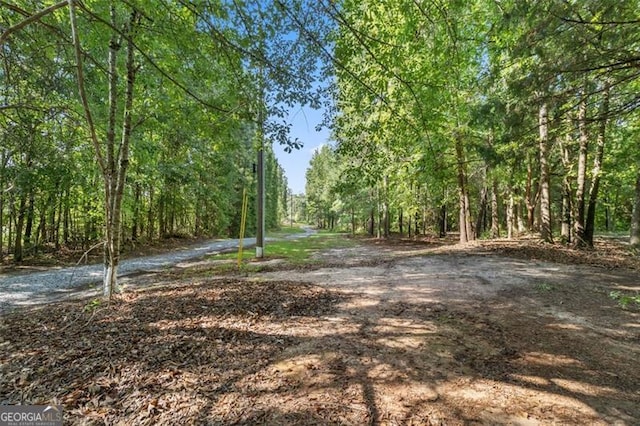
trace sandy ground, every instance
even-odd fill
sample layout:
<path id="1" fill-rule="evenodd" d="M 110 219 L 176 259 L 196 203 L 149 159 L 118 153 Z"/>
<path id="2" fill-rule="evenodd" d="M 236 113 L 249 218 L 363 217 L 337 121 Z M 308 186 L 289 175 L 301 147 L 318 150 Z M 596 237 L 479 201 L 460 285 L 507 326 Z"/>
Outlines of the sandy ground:
<path id="1" fill-rule="evenodd" d="M 349 299 L 314 332 L 319 336 L 342 336 L 346 333 L 362 333 L 373 347 L 367 367 L 356 374 L 368 378 L 369 410 L 377 420 L 390 423 L 473 424 L 640 424 L 640 313 L 621 309 L 607 296 L 614 290 L 640 290 L 640 278 L 635 271 L 615 271 L 585 266 L 575 266 L 509 258 L 488 253 L 477 254 L 461 252 L 405 257 L 412 252 L 365 246 L 322 253 L 319 257 L 330 263 L 343 262 L 351 267 L 333 267 L 307 271 L 286 271 L 261 274 L 260 280 L 285 280 L 315 284 L 349 295 Z M 294 355 L 301 352 L 296 362 L 287 361 L 293 375 L 301 362 L 320 359 L 363 366 L 361 361 L 345 358 L 340 350 L 328 350 L 326 341 L 322 344 L 288 349 Z M 374 266 L 357 266 L 372 261 L 381 263 Z M 340 348 L 341 337 L 332 340 Z"/>
<path id="2" fill-rule="evenodd" d="M 318 253 L 319 266 L 291 270 L 276 261 L 273 272 L 217 277 L 206 274 L 206 261 L 131 283 L 131 291 L 110 305 L 87 311 L 86 301 L 64 303 L 57 310 L 33 309 L 4 316 L 0 333 L 0 402 L 63 403 L 71 424 L 291 424 L 540 425 L 555 424 L 640 425 L 640 309 L 623 309 L 610 296 L 611 291 L 640 291 L 638 270 L 623 268 L 614 269 L 519 259 L 463 247 L 454 251 L 423 250 L 415 247 L 365 245 Z"/>

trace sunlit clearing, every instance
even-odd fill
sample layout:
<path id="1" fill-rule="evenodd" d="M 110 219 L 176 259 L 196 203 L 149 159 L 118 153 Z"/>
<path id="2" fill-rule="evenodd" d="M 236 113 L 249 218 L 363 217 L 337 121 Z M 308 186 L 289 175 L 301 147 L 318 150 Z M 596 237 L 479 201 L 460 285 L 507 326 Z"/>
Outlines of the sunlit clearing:
<path id="1" fill-rule="evenodd" d="M 593 396 L 610 396 L 619 393 L 618 391 L 614 389 L 609 387 L 599 386 L 587 383 L 571 380 L 566 379 L 552 378 L 551 382 L 571 392 L 576 393 Z"/>
<path id="2" fill-rule="evenodd" d="M 545 378 L 537 376 L 524 375 L 518 374 L 510 374 L 509 376 L 514 379 L 517 380 L 535 385 L 540 386 L 545 386 L 550 384 L 549 380 Z"/>
<path id="3" fill-rule="evenodd" d="M 581 365 L 582 363 L 576 359 L 560 355 L 555 355 L 546 353 L 534 352 L 530 352 L 525 354 L 522 358 L 522 362 L 526 364 L 536 364 L 546 366 L 556 366 Z"/>
<path id="4" fill-rule="evenodd" d="M 545 327 L 549 328 L 560 329 L 569 330 L 580 331 L 584 330 L 584 328 L 580 326 L 574 324 L 558 323 L 552 323 L 554 324 L 549 324 Z"/>

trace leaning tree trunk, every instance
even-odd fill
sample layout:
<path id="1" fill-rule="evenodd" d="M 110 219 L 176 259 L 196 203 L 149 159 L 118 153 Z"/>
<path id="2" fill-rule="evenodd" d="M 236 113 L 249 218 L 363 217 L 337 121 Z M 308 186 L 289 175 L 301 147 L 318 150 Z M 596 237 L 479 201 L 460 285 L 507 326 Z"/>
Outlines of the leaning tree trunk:
<path id="1" fill-rule="evenodd" d="M 541 224 L 540 230 L 542 239 L 546 242 L 553 242 L 550 207 L 550 181 L 548 159 L 548 117 L 547 104 L 543 102 L 540 108 L 539 115 L 539 128 L 540 136 L 539 140 L 540 160 L 540 202 Z"/>
<path id="2" fill-rule="evenodd" d="M 605 82 L 601 110 L 600 125 L 598 133 L 596 151 L 594 159 L 594 163 L 592 173 L 592 181 L 589 193 L 589 199 L 585 227 L 585 241 L 589 247 L 593 247 L 593 241 L 595 229 L 595 214 L 598 195 L 601 177 L 605 143 L 606 137 L 607 117 L 609 113 L 609 95 L 610 87 L 609 82 Z"/>

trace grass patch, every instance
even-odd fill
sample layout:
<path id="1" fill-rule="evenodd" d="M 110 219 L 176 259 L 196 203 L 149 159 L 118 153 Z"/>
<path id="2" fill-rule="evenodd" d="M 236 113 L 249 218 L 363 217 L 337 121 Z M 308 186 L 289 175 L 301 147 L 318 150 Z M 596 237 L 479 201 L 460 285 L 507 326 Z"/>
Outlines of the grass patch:
<path id="1" fill-rule="evenodd" d="M 539 292 L 550 292 L 554 290 L 555 290 L 555 286 L 551 284 L 547 283 L 541 283 L 537 285 L 536 286 L 536 290 Z"/>
<path id="2" fill-rule="evenodd" d="M 296 225 L 292 226 L 287 225 L 285 226 L 281 226 L 279 230 L 273 231 L 268 231 L 267 234 L 268 237 L 273 237 L 278 238 L 288 236 L 288 235 L 303 234 L 306 232 L 305 229 L 300 226 Z"/>
<path id="3" fill-rule="evenodd" d="M 634 306 L 640 307 L 640 294 L 632 295 L 626 295 L 619 291 L 612 291 L 608 294 L 610 298 L 618 302 L 619 306 L 626 310 L 630 306 L 636 305 Z"/>
<path id="4" fill-rule="evenodd" d="M 267 242 L 265 249 L 265 256 L 264 260 L 279 259 L 284 259 L 286 262 L 295 266 L 317 263 L 313 256 L 317 252 L 330 249 L 354 247 L 358 245 L 357 241 L 349 238 L 344 234 L 331 233 L 333 234 L 320 234 L 298 239 Z M 256 268 L 259 270 L 260 262 L 255 259 L 255 248 L 248 248 L 243 253 L 243 263 L 248 263 L 244 266 L 250 271 Z M 233 252 L 223 253 L 212 256 L 210 260 L 237 260 L 238 256 L 237 250 Z"/>

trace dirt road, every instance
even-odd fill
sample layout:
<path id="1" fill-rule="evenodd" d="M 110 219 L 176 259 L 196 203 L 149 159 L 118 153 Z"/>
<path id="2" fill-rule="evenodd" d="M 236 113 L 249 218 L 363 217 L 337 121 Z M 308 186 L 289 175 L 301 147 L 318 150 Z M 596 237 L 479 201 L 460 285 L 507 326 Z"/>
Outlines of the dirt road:
<path id="1" fill-rule="evenodd" d="M 310 362 L 322 365 L 319 370 L 330 375 L 332 365 L 338 363 L 361 381 L 368 411 L 374 420 L 392 423 L 439 424 L 640 424 L 640 311 L 621 309 L 609 295 L 613 290 L 640 290 L 637 271 L 614 271 L 597 268 L 521 260 L 484 253 L 450 253 L 411 257 L 409 253 L 369 246 L 324 253 L 320 256 L 330 263 L 342 261 L 352 266 L 323 268 L 311 271 L 266 273 L 259 278 L 311 283 L 333 290 L 346 297 L 333 314 L 324 318 L 320 326 L 307 328 L 303 334 L 315 334 L 319 340 L 288 349 L 282 357 L 291 375 L 314 381 L 317 371 L 301 373 L 300 366 Z M 356 266 L 373 260 L 373 266 Z"/>
<path id="2" fill-rule="evenodd" d="M 100 264 L 82 265 L 73 267 L 59 268 L 45 268 L 41 271 L 24 273 L 0 274 L 0 314 L 20 307 L 40 305 L 69 298 L 99 296 L 101 292 L 100 284 L 102 279 L 104 266 Z M 239 239 L 227 239 L 225 240 L 212 240 L 196 245 L 187 245 L 162 253 L 150 256 L 144 256 L 122 260 L 119 269 L 119 276 L 121 283 L 125 284 L 130 281 L 130 277 L 135 274 L 160 272 L 183 262 L 238 248 Z M 304 237 L 314 234 L 315 230 L 309 227 L 302 227 L 306 232 L 287 235 L 284 239 L 292 239 Z M 245 238 L 242 243 L 246 248 L 255 245 L 255 238 Z"/>
<path id="3" fill-rule="evenodd" d="M 197 272 L 187 269 L 154 276 L 155 287 L 129 292 L 111 304 L 88 312 L 83 301 L 6 316 L 1 331 L 0 403 L 59 401 L 64 404 L 71 424 L 269 424 L 549 425 L 640 425 L 640 311 L 636 308 L 622 309 L 609 293 L 638 288 L 637 270 L 595 268 L 516 259 L 465 248 L 450 253 L 401 247 L 365 245 L 318 253 L 319 264 L 300 270 L 277 263 L 272 272 L 215 277 L 199 264 Z"/>

